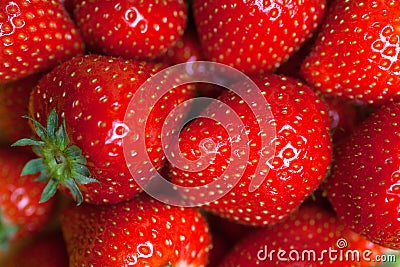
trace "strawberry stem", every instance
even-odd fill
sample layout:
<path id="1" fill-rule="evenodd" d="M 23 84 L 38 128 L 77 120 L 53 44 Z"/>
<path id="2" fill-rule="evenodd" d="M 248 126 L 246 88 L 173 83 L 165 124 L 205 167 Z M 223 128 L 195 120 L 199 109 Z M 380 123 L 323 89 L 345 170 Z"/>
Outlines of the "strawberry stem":
<path id="1" fill-rule="evenodd" d="M 64 119 L 59 127 L 58 116 L 54 108 L 49 115 L 46 128 L 33 118 L 26 116 L 25 118 L 29 119 L 33 123 L 35 131 L 40 140 L 36 140 L 28 138 L 24 138 L 17 141 L 11 146 L 33 146 L 33 150 L 39 157 L 28 162 L 24 167 L 22 171 L 22 175 L 27 175 L 40 173 L 39 177 L 35 180 L 47 182 L 41 197 L 40 202 L 44 202 L 54 196 L 60 184 L 71 192 L 72 196 L 79 206 L 83 201 L 83 197 L 78 185 L 92 183 L 98 181 L 90 176 L 90 172 L 86 165 L 87 161 L 79 147 L 75 145 L 71 145 L 66 129 L 66 123 Z"/>

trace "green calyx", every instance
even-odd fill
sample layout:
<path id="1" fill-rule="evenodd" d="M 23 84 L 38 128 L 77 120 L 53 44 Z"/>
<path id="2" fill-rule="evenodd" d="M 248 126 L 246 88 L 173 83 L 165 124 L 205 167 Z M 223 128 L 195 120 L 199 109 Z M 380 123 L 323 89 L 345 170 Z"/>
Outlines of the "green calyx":
<path id="1" fill-rule="evenodd" d="M 48 116 L 46 128 L 33 118 L 26 116 L 25 118 L 31 120 L 34 126 L 36 133 L 40 140 L 24 138 L 17 141 L 11 146 L 33 146 L 33 150 L 39 157 L 28 162 L 23 169 L 21 175 L 27 175 L 40 173 L 39 177 L 35 180 L 47 182 L 41 197 L 40 202 L 44 202 L 51 198 L 56 193 L 57 189 L 60 184 L 68 188 L 78 205 L 82 204 L 83 197 L 78 185 L 98 182 L 96 179 L 90 177 L 90 172 L 86 166 L 86 158 L 82 155 L 82 151 L 78 146 L 70 144 L 70 140 L 66 131 L 66 124 L 64 119 L 59 127 L 58 116 L 54 108 Z"/>

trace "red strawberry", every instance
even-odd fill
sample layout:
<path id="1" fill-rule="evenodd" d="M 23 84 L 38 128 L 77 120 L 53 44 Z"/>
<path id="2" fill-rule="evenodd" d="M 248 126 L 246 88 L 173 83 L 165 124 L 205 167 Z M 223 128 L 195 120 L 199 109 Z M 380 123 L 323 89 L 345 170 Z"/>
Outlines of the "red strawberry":
<path id="1" fill-rule="evenodd" d="M 57 232 L 44 235 L 37 238 L 16 252 L 9 261 L 7 267 L 69 267 L 68 256 L 66 246 L 63 238 L 62 233 L 57 231 Z"/>
<path id="2" fill-rule="evenodd" d="M 340 0 L 333 2 L 312 52 L 306 59 L 302 67 L 302 75 L 307 82 L 326 94 L 339 96 L 345 99 L 360 102 L 367 104 L 379 105 L 393 98 L 399 99 L 398 88 L 400 84 L 400 60 L 399 56 L 400 44 L 399 18 L 400 14 L 400 2 L 395 0 L 377 1 L 351 0 Z"/>
<path id="3" fill-rule="evenodd" d="M 224 91 L 217 100 L 221 102 L 209 106 L 203 114 L 184 128 L 180 134 L 179 145 L 180 153 L 175 151 L 170 157 L 171 163 L 170 178 L 175 185 L 187 187 L 181 192 L 188 201 L 198 204 L 208 203 L 204 208 L 222 217 L 245 224 L 262 225 L 273 223 L 287 217 L 318 186 L 325 176 L 331 160 L 331 143 L 329 129 L 328 113 L 322 100 L 307 86 L 293 79 L 275 75 L 268 75 L 263 78 L 254 78 L 254 82 L 258 86 L 260 95 L 263 100 L 252 91 L 255 102 L 248 106 L 243 99 L 231 91 Z M 254 89 L 241 84 L 231 86 L 237 92 L 249 92 Z M 253 112 L 265 104 L 268 110 L 261 110 L 262 114 L 257 117 Z M 182 158 L 190 162 L 182 164 Z M 273 118 L 268 112 L 272 112 Z M 213 186 L 208 185 L 213 182 Z"/>
<path id="4" fill-rule="evenodd" d="M 64 211 L 61 217 L 61 223 L 69 254 L 70 266 L 196 266 L 200 267 L 206 265 L 210 248 L 211 240 L 207 224 L 199 212 L 193 208 L 184 208 L 163 204 L 144 194 L 142 194 L 130 201 L 112 205 L 102 205 L 98 206 L 85 204 L 78 206 L 74 206 Z"/>
<path id="5" fill-rule="evenodd" d="M 18 0 L 10 1 L 6 0 L 0 2 L 0 49 L 1 53 L 0 76 L 0 81 L 14 80 L 26 76 L 33 73 L 44 72 L 49 70 L 58 64 L 69 59 L 78 54 L 82 54 L 84 49 L 84 45 L 76 27 L 67 13 L 61 4 L 59 0 Z"/>
<path id="6" fill-rule="evenodd" d="M 33 180 L 38 176 L 28 175 L 24 175 L 24 165 L 32 158 L 31 154 L 22 153 L 14 151 L 8 148 L 0 148 L 0 241 L 0 254 L 6 250 L 9 242 L 13 242 L 18 239 L 23 239 L 43 231 L 50 219 L 53 212 L 54 204 L 54 199 L 46 203 L 38 204 L 44 185 Z"/>
<path id="7" fill-rule="evenodd" d="M 311 35 L 315 31 L 325 12 L 325 0 L 295 1 L 257 1 L 253 0 L 237 1 L 205 0 L 207 1 L 194 1 L 193 6 L 196 25 L 204 52 L 209 60 L 220 62 L 234 67 L 246 73 L 256 73 L 273 71 L 283 62 L 289 58 Z"/>
<path id="8" fill-rule="evenodd" d="M 366 240 L 359 235 L 349 230 L 335 217 L 334 213 L 329 212 L 319 208 L 306 206 L 302 208 L 283 222 L 272 227 L 266 228 L 262 228 L 250 234 L 236 245 L 227 255 L 222 262 L 221 267 L 286 266 L 306 267 L 311 266 L 335 266 L 339 267 L 362 266 L 376 266 L 375 258 L 388 250 Z"/>
<path id="9" fill-rule="evenodd" d="M 75 5 L 74 14 L 78 25 L 82 33 L 84 39 L 90 51 L 113 56 L 119 56 L 136 59 L 153 59 L 162 55 L 183 35 L 187 19 L 187 8 L 184 0 L 139 1 L 123 0 L 116 1 L 114 0 L 75 0 Z"/>
<path id="10" fill-rule="evenodd" d="M 26 121 L 27 120 L 21 117 L 28 114 L 29 96 L 31 91 L 37 83 L 41 76 L 39 75 L 34 75 L 14 81 L 0 83 L 0 142 L 8 145 L 24 137 L 32 135 L 32 131 Z"/>
<path id="11" fill-rule="evenodd" d="M 400 164 L 400 104 L 392 103 L 381 107 L 372 115 L 364 121 L 353 131 L 351 135 L 337 146 L 335 153 L 335 159 L 331 175 L 324 186 L 330 200 L 340 219 L 353 230 L 363 235 L 368 239 L 381 245 L 396 249 L 400 249 L 400 241 L 399 237 L 400 227 L 399 217 L 400 197 L 398 193 L 399 188 L 400 174 L 399 168 Z"/>
<path id="12" fill-rule="evenodd" d="M 59 184 L 64 191 L 69 190 L 78 203 L 84 201 L 92 203 L 114 203 L 130 199 L 141 190 L 135 179 L 149 180 L 153 169 L 160 169 L 164 163 L 164 154 L 161 148 L 161 129 L 169 113 L 174 107 L 193 96 L 194 90 L 189 86 L 178 87 L 169 91 L 155 105 L 152 98 L 156 92 L 139 91 L 140 105 L 128 107 L 139 87 L 149 78 L 164 67 L 165 65 L 134 61 L 126 61 L 122 59 L 95 55 L 88 55 L 75 58 L 59 66 L 42 78 L 31 94 L 30 107 L 31 121 L 40 140 L 23 139 L 14 145 L 36 145 L 35 152 L 41 157 L 30 165 L 32 173 L 41 172 L 42 180 L 49 181 L 42 199 L 44 201 L 53 195 Z M 145 123 L 138 116 L 151 109 Z M 130 153 L 130 161 L 126 162 L 124 149 Z M 141 151 L 142 144 L 148 151 Z M 56 111 L 60 112 L 61 117 L 57 116 Z M 58 127 L 58 121 L 63 120 Z M 177 123 L 172 121 L 170 125 Z"/>

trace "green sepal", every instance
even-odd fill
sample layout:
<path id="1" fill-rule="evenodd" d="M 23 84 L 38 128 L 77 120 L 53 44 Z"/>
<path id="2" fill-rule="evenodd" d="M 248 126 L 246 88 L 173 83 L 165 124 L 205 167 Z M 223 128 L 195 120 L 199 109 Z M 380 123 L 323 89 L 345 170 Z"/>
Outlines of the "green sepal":
<path id="1" fill-rule="evenodd" d="M 77 172 L 74 176 L 74 180 L 76 180 L 79 184 L 83 184 L 96 183 L 94 182 L 98 183 L 100 182 L 96 179 L 82 175 L 78 173 Z"/>
<path id="2" fill-rule="evenodd" d="M 54 140 L 58 125 L 58 116 L 54 108 L 50 113 L 48 117 L 47 124 L 47 134 L 49 137 L 50 138 Z"/>
<path id="3" fill-rule="evenodd" d="M 32 151 L 37 155 L 41 157 L 42 157 L 43 153 L 42 148 L 42 146 L 32 146 Z"/>
<path id="4" fill-rule="evenodd" d="M 13 143 L 11 146 L 40 146 L 45 144 L 45 142 L 32 139 L 28 138 L 23 138 Z"/>
<path id="5" fill-rule="evenodd" d="M 26 118 L 30 120 L 34 125 L 35 131 L 38 136 L 41 140 L 46 141 L 48 138 L 47 132 L 46 128 L 45 128 L 37 121 L 31 117 L 28 116 L 24 116 L 24 118 Z"/>
<path id="6" fill-rule="evenodd" d="M 36 158 L 38 159 L 33 159 L 26 163 L 21 173 L 21 175 L 30 175 L 38 173 L 45 167 L 43 163 L 43 158 Z"/>
<path id="7" fill-rule="evenodd" d="M 47 182 L 41 197 L 40 202 L 44 202 L 54 196 L 60 184 L 65 187 L 71 192 L 72 196 L 77 202 L 78 205 L 82 203 L 83 197 L 78 185 L 79 184 L 99 183 L 99 181 L 91 177 L 90 172 L 86 165 L 87 161 L 81 150 L 78 146 L 71 144 L 67 132 L 66 122 L 64 118 L 59 126 L 58 114 L 54 108 L 50 113 L 47 119 L 47 123 L 46 127 L 42 126 L 39 122 L 32 118 L 27 116 L 24 117 L 29 119 L 34 125 L 36 133 L 40 140 L 36 140 L 27 138 L 22 139 L 14 143 L 13 146 L 32 146 L 32 148 L 39 158 L 28 162 L 22 171 L 22 175 L 41 173 L 34 181 Z"/>
<path id="8" fill-rule="evenodd" d="M 46 182 L 51 179 L 51 175 L 45 171 L 41 171 L 40 175 L 34 179 L 34 181 L 39 182 Z"/>
<path id="9" fill-rule="evenodd" d="M 83 196 L 81 192 L 74 179 L 67 179 L 64 183 L 63 185 L 68 188 L 71 193 L 73 198 L 77 203 L 77 205 L 80 205 L 83 201 Z"/>
<path id="10" fill-rule="evenodd" d="M 69 147 L 64 151 L 65 153 L 65 155 L 71 159 L 73 159 L 77 164 L 81 164 L 85 165 L 87 162 L 86 158 L 83 156 L 81 151 L 80 148 L 75 145 Z"/>
<path id="11" fill-rule="evenodd" d="M 66 132 L 66 124 L 65 119 L 64 119 L 61 124 L 55 135 L 55 142 L 58 147 L 60 147 L 61 148 L 59 149 L 64 151 L 68 146 L 70 142 L 70 140 Z"/>
<path id="12" fill-rule="evenodd" d="M 41 203 L 45 202 L 55 195 L 55 194 L 57 191 L 59 183 L 60 182 L 54 179 L 50 179 L 46 186 L 45 187 L 42 193 L 39 203 Z"/>

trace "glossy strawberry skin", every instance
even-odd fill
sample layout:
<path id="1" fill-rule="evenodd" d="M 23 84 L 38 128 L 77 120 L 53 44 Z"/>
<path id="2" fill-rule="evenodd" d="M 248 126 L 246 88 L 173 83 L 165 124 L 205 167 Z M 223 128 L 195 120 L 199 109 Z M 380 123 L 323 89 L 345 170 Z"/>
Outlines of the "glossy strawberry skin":
<path id="1" fill-rule="evenodd" d="M 1 241 L 12 242 L 16 240 L 25 238 L 37 234 L 43 230 L 49 222 L 53 213 L 55 205 L 54 199 L 48 202 L 39 204 L 40 195 L 44 187 L 43 184 L 34 181 L 36 175 L 21 175 L 24 165 L 35 156 L 30 153 L 25 153 L 2 147 L 0 150 L 0 163 L 1 167 L 0 174 L 0 205 L 1 213 L 0 217 L 1 223 L 7 227 L 16 227 L 14 231 L 10 235 L 6 235 L 6 240 Z M 3 247 L 1 247 L 0 254 L 1 254 Z"/>
<path id="2" fill-rule="evenodd" d="M 42 75 L 32 75 L 25 78 L 18 79 L 18 80 L 0 83 L 0 143 L 8 145 L 22 138 L 33 135 L 33 133 L 27 122 L 23 117 L 28 114 L 29 98 L 30 92 L 36 85 Z"/>
<path id="3" fill-rule="evenodd" d="M 157 102 L 147 119 L 146 136 L 139 140 L 134 139 L 135 131 L 140 132 L 143 128 L 135 119 L 124 121 L 128 106 L 138 88 L 150 77 L 165 67 L 164 65 L 137 61 L 126 61 L 122 59 L 105 56 L 89 55 L 81 57 L 77 57 L 59 66 L 41 80 L 31 95 L 29 111 L 32 117 L 44 124 L 53 108 L 62 113 L 66 121 L 67 132 L 71 142 L 80 148 L 87 160 L 87 166 L 92 176 L 100 182 L 80 186 L 85 202 L 96 203 L 115 203 L 129 199 L 142 190 L 133 178 L 131 172 L 147 179 L 151 178 L 150 169 L 144 169 L 144 162 L 151 160 L 152 167 L 159 170 L 163 165 L 165 158 L 161 146 L 161 128 L 169 112 L 177 105 L 183 101 L 193 97 L 195 90 L 189 86 L 179 87 L 167 93 L 168 98 L 164 98 Z M 131 166 L 129 170 L 124 154 L 123 138 L 132 138 L 131 147 L 138 142 L 145 142 L 147 149 L 147 155 L 142 154 L 128 159 Z M 145 98 L 141 104 L 146 110 L 153 105 L 151 98 Z M 136 110 L 128 110 L 135 114 Z"/>
<path id="4" fill-rule="evenodd" d="M 325 1 L 315 0 L 305 2 L 295 1 L 286 2 L 249 0 L 245 1 L 233 1 L 207 0 L 207 1 L 193 1 L 194 16 L 202 47 L 207 59 L 229 65 L 247 73 L 271 72 L 287 59 L 307 40 L 317 27 L 323 17 L 325 10 Z"/>
<path id="5" fill-rule="evenodd" d="M 121 56 L 127 58 L 146 60 L 153 59 L 162 55 L 183 35 L 187 19 L 187 8 L 184 0 L 141 1 L 135 1 L 121 0 L 117 1 L 111 0 L 91 0 L 89 1 L 77 0 L 75 2 L 74 16 L 81 31 L 85 42 L 91 52 L 114 56 Z"/>
<path id="6" fill-rule="evenodd" d="M 48 71 L 58 64 L 84 52 L 84 44 L 75 25 L 61 4 L 58 0 L 18 0 L 16 1 L 2 1 L 0 4 L 0 46 L 1 50 L 0 81 L 14 80 L 35 73 Z"/>
<path id="7" fill-rule="evenodd" d="M 399 28 L 400 3 L 394 0 L 384 1 L 354 1 L 343 0 L 333 2 L 325 20 L 318 38 L 312 51 L 304 62 L 301 70 L 302 76 L 306 81 L 324 94 L 335 95 L 347 100 L 373 105 L 380 105 L 394 98 L 399 99 L 398 89 L 400 82 L 399 76 L 400 70 L 400 62 L 398 52 L 400 44 L 398 26 Z"/>
<path id="8" fill-rule="evenodd" d="M 113 205 L 106 205 L 97 206 L 85 204 L 71 207 L 64 211 L 61 217 L 61 225 L 67 245 L 71 266 L 101 266 L 169 266 L 205 266 L 207 260 L 211 242 L 208 227 L 204 219 L 196 209 L 171 206 L 157 201 L 146 195 L 142 194 L 133 200 Z"/>
<path id="9" fill-rule="evenodd" d="M 335 216 L 335 214 L 317 207 L 308 206 L 301 208 L 283 222 L 271 227 L 261 228 L 250 234 L 237 244 L 227 255 L 223 260 L 220 267 L 227 267 L 231 266 L 240 267 L 267 266 L 294 266 L 298 267 L 315 266 L 335 266 L 339 267 L 362 266 L 375 266 L 375 262 L 366 260 L 361 255 L 359 260 L 346 256 L 339 260 L 340 252 L 345 255 L 346 251 L 359 251 L 360 254 L 367 250 L 372 251 L 369 256 L 371 260 L 377 255 L 382 255 L 387 249 L 366 240 L 359 235 L 347 229 Z M 303 254 L 304 250 L 306 252 L 314 251 L 316 258 L 308 258 L 309 254 Z M 343 240 L 348 243 L 346 247 L 340 248 L 339 240 Z M 337 251 L 333 253 L 328 253 L 329 249 Z M 284 251 L 284 253 L 278 254 L 279 250 Z M 299 254 L 291 253 L 292 250 Z M 295 260 L 298 255 L 299 259 Z M 305 255 L 302 259 L 301 255 Z"/>
<path id="10" fill-rule="evenodd" d="M 273 120 L 266 114 L 264 120 L 275 127 L 275 139 L 272 135 L 262 147 L 261 136 L 265 133 L 270 134 L 258 124 L 252 109 L 241 101 L 241 98 L 230 91 L 223 92 L 218 99 L 233 109 L 233 112 L 241 118 L 243 127 L 241 131 L 233 131 L 230 137 L 225 128 L 214 121 L 209 119 L 199 118 L 190 123 L 180 134 L 179 148 L 182 155 L 188 160 L 201 162 L 205 166 L 203 170 L 195 171 L 189 167 L 175 165 L 171 163 L 170 179 L 174 184 L 187 187 L 203 186 L 219 179 L 219 188 L 228 189 L 228 193 L 209 203 L 208 196 L 219 194 L 219 189 L 215 190 L 204 187 L 205 195 L 194 191 L 189 194 L 184 192 L 181 193 L 193 202 L 205 203 L 204 208 L 219 216 L 245 224 L 254 225 L 264 225 L 274 223 L 286 217 L 319 185 L 326 175 L 331 159 L 331 143 L 327 110 L 321 99 L 307 86 L 293 79 L 275 75 L 268 75 L 261 79 L 253 79 L 263 93 L 273 115 Z M 242 162 L 245 158 L 240 150 L 232 156 L 231 152 L 237 140 L 244 140 L 249 137 L 249 160 Z M 229 166 L 240 169 L 242 165 L 246 167 L 237 184 L 232 184 L 232 180 L 225 180 L 226 170 Z M 263 181 L 259 188 L 252 192 L 248 190 L 256 171 L 257 163 L 261 166 L 260 170 L 267 174 L 262 175 Z M 224 107 L 209 108 L 201 115 L 210 118 L 218 110 L 219 114 L 225 114 Z M 213 147 L 218 150 L 213 157 L 208 157 L 213 149 L 208 149 L 206 145 L 210 140 L 214 143 Z M 271 146 L 275 146 L 275 151 L 271 151 Z M 265 155 L 264 159 L 260 158 L 261 153 Z M 228 175 L 235 177 L 237 173 Z"/>
<path id="11" fill-rule="evenodd" d="M 400 229 L 398 208 L 400 204 L 398 179 L 399 175 L 400 153 L 399 147 L 400 125 L 398 118 L 400 111 L 400 104 L 393 103 L 380 107 L 380 108 L 356 128 L 350 136 L 336 147 L 334 156 L 335 160 L 332 169 L 332 173 L 324 186 L 328 197 L 339 217 L 349 227 L 372 241 L 384 246 L 396 249 L 400 248 L 398 234 Z"/>

